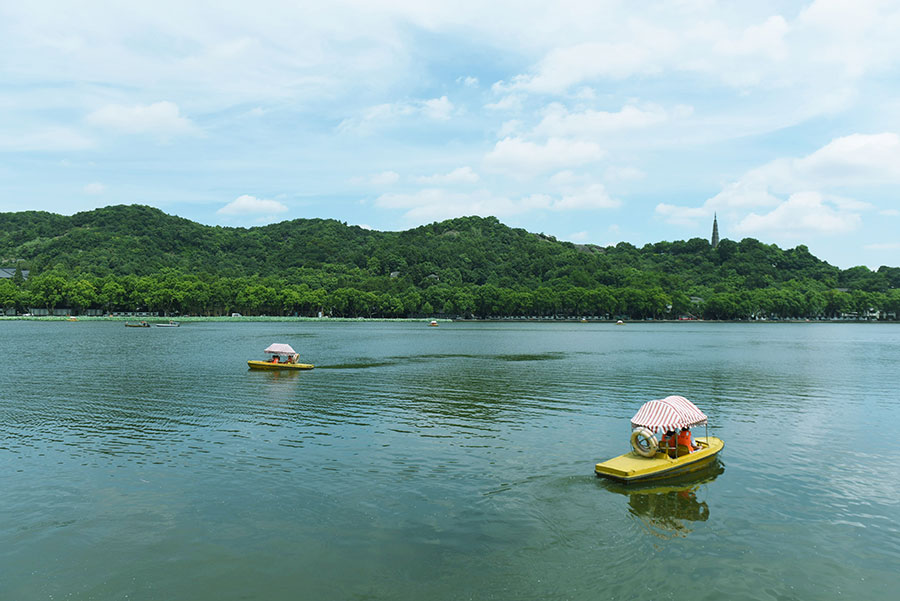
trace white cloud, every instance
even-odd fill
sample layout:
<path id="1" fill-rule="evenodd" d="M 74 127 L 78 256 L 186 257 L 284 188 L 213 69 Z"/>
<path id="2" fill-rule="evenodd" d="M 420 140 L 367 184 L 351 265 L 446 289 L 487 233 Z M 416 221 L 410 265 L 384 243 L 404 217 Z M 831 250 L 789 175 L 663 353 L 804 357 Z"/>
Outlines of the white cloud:
<path id="1" fill-rule="evenodd" d="M 816 0 L 798 12 L 777 2 L 778 13 L 748 19 L 751 12 L 734 3 L 709 3 L 701 9 L 684 10 L 683 3 L 657 3 L 637 13 L 627 4 L 596 3 L 594 15 L 585 4 L 569 10 L 569 15 L 541 25 L 540 32 L 550 32 L 544 43 L 535 47 L 538 58 L 529 68 L 494 85 L 493 90 L 498 96 L 510 93 L 568 95 L 579 86 L 602 84 L 604 88 L 615 87 L 622 81 L 656 81 L 689 84 L 694 79 L 715 85 L 720 83 L 742 90 L 775 90 L 785 106 L 791 106 L 799 119 L 845 107 L 848 99 L 854 99 L 860 78 L 870 73 L 889 73 L 900 61 L 900 36 L 895 35 L 900 23 L 900 11 L 895 3 L 878 0 Z M 760 116 L 765 116 L 765 108 L 759 105 Z M 594 30 L 584 29 L 588 22 Z"/>
<path id="2" fill-rule="evenodd" d="M 847 198 L 835 195 L 829 195 L 828 200 L 836 206 L 839 210 L 846 211 L 867 211 L 874 210 L 876 207 L 871 203 L 853 198 Z"/>
<path id="3" fill-rule="evenodd" d="M 373 185 L 382 186 L 395 184 L 400 179 L 400 175 L 393 171 L 384 171 L 372 177 L 370 181 Z"/>
<path id="4" fill-rule="evenodd" d="M 737 183 L 754 184 L 758 187 L 767 186 L 773 189 L 790 193 L 802 188 L 810 189 L 845 188 L 849 186 L 866 186 L 874 184 L 900 184 L 900 137 L 896 133 L 888 132 L 874 135 L 854 134 L 834 139 L 823 147 L 804 157 L 797 159 L 779 159 L 750 172 Z"/>
<path id="5" fill-rule="evenodd" d="M 750 4 L 695 0 L 652 3 L 640 7 L 616 1 L 523 4 L 512 9 L 495 3 L 334 2 L 311 9 L 301 4 L 232 5 L 224 12 L 197 3 L 164 2 L 139 12 L 119 4 L 36 8 L 30 3 L 7 4 L 0 19 L 0 80 L 7 84 L 0 100 L 0 150 L 76 151 L 96 147 L 102 128 L 154 135 L 145 121 L 154 116 L 177 135 L 203 128 L 210 138 L 163 153 L 140 147 L 146 140 L 121 138 L 96 152 L 67 155 L 75 165 L 65 186 L 80 188 L 103 171 L 85 169 L 87 159 L 116 167 L 151 199 L 169 197 L 191 172 L 195 190 L 240 186 L 250 172 L 263 173 L 280 189 L 290 188 L 302 160 L 311 194 L 329 188 L 339 195 L 349 173 L 361 174 L 360 186 L 382 192 L 402 189 L 369 187 L 377 170 L 403 167 L 395 182 L 437 188 L 493 186 L 481 201 L 506 199 L 517 207 L 531 191 L 550 194 L 529 199 L 549 212 L 554 204 L 588 202 L 580 191 L 601 180 L 608 195 L 629 202 L 628 239 L 641 240 L 633 221 L 641 206 L 661 204 L 656 220 L 703 220 L 703 232 L 716 209 L 731 229 L 752 213 L 762 220 L 795 194 L 819 192 L 823 206 L 835 213 L 896 222 L 861 201 L 891 198 L 897 178 L 897 133 L 900 113 L 895 84 L 900 63 L 900 4 L 875 0 Z M 341 130 L 392 134 L 360 144 L 321 129 L 346 117 Z M 40 176 L 4 153 L 4 175 L 37 182 Z M 807 148 L 771 162 L 740 163 L 778 147 Z M 434 63 L 434 40 L 443 40 L 442 52 L 454 57 L 451 75 Z M 708 182 L 719 182 L 693 201 L 682 199 Z M 169 114 L 152 113 L 156 100 L 169 100 Z M 449 170 L 471 164 L 470 182 Z M 576 172 L 549 182 L 542 177 L 562 170 Z M 512 179 L 533 175 L 528 191 Z M 326 201 L 319 211 L 345 210 Z M 558 226 L 559 233 L 585 226 Z"/>
<path id="6" fill-rule="evenodd" d="M 855 230 L 861 223 L 860 212 L 875 209 L 872 204 L 847 195 L 846 190 L 860 191 L 863 187 L 881 184 L 900 185 L 900 136 L 889 132 L 875 135 L 854 134 L 835 139 L 805 157 L 777 159 L 749 171 L 736 181 L 726 184 L 719 193 L 709 199 L 700 207 L 681 207 L 662 203 L 656 207 L 656 213 L 670 223 L 682 225 L 696 225 L 700 219 L 707 219 L 715 211 L 727 211 L 732 221 L 739 224 L 733 229 L 745 233 L 769 231 L 814 231 L 820 233 L 843 233 Z M 747 211 L 766 208 L 773 209 L 766 213 Z"/>
<path id="7" fill-rule="evenodd" d="M 562 170 L 549 178 L 549 183 L 560 191 L 560 198 L 552 203 L 549 208 L 556 211 L 581 210 L 598 210 L 619 208 L 622 204 L 621 200 L 611 197 L 603 184 L 595 181 L 589 174 L 579 174 L 569 170 Z"/>
<path id="8" fill-rule="evenodd" d="M 529 92 L 559 94 L 577 84 L 601 78 L 620 79 L 636 74 L 658 71 L 657 59 L 665 53 L 671 35 L 664 35 L 657 38 L 618 42 L 589 42 L 552 49 L 535 67 L 533 73 L 515 76 L 509 84 L 501 83 L 495 85 L 495 90 L 521 90 Z"/>
<path id="9" fill-rule="evenodd" d="M 410 193 L 390 193 L 379 196 L 374 203 L 381 208 L 405 210 L 404 217 L 412 222 L 422 222 L 445 219 L 465 215 L 497 216 L 502 217 L 527 213 L 533 211 L 546 211 L 563 212 L 567 211 L 608 209 L 620 206 L 620 201 L 609 197 L 602 185 L 596 183 L 581 190 L 571 192 L 558 197 L 540 193 L 514 198 L 482 189 L 466 193 L 437 188 L 429 188 Z"/>
<path id="10" fill-rule="evenodd" d="M 495 216 L 501 217 L 523 212 L 523 204 L 527 205 L 528 201 L 516 201 L 501 195 L 496 195 L 486 190 L 480 190 L 470 193 L 451 192 L 441 189 L 431 188 L 408 194 L 384 194 L 376 199 L 376 205 L 383 208 L 405 210 L 404 216 L 407 220 L 420 223 L 466 215 Z"/>
<path id="11" fill-rule="evenodd" d="M 414 113 L 414 108 L 410 105 L 401 103 L 397 104 L 386 103 L 366 108 L 361 115 L 355 117 L 344 119 L 338 126 L 338 131 L 344 133 L 348 132 L 369 133 L 386 124 L 392 124 L 400 118 L 405 117 Z"/>
<path id="12" fill-rule="evenodd" d="M 709 209 L 762 207 L 777 205 L 781 200 L 777 197 L 807 190 L 817 191 L 883 184 L 895 185 L 900 183 L 900 137 L 893 133 L 870 135 L 855 134 L 835 139 L 823 147 L 804 157 L 778 159 L 749 171 L 736 181 L 728 184 L 715 196 L 706 202 Z M 870 204 L 854 199 L 832 195 L 831 201 L 843 209 L 860 210 L 872 208 Z"/>
<path id="13" fill-rule="evenodd" d="M 424 101 L 422 105 L 422 111 L 424 115 L 432 119 L 439 120 L 449 120 L 455 105 L 448 100 L 447 95 L 442 97 Z"/>
<path id="14" fill-rule="evenodd" d="M 589 236 L 587 231 L 579 231 L 568 235 L 568 239 L 572 241 L 579 242 L 587 240 Z"/>
<path id="15" fill-rule="evenodd" d="M 900 250 L 900 242 L 892 242 L 888 243 L 877 243 L 867 244 L 863 247 L 868 250 Z"/>
<path id="16" fill-rule="evenodd" d="M 577 174 L 573 171 L 567 169 L 554 174 L 549 178 L 549 182 L 553 185 L 560 188 L 570 188 L 579 185 L 583 185 L 588 182 L 588 178 L 583 175 Z"/>
<path id="17" fill-rule="evenodd" d="M 557 169 L 580 166 L 602 160 L 607 153 L 594 142 L 572 140 L 557 138 L 550 138 L 543 144 L 528 141 L 518 137 L 507 137 L 497 142 L 493 150 L 486 155 L 484 164 L 493 169 L 507 171 L 522 177 L 529 177 L 535 174 Z"/>
<path id="18" fill-rule="evenodd" d="M 774 206 L 781 201 L 770 192 L 770 187 L 778 183 L 766 178 L 765 170 L 755 170 L 749 172 L 741 179 L 726 185 L 723 190 L 706 202 L 707 215 L 711 210 L 725 208 L 739 209 Z"/>
<path id="19" fill-rule="evenodd" d="M 634 167 L 622 167 L 610 166 L 604 172 L 604 179 L 607 181 L 631 181 L 643 179 L 646 177 L 646 173 L 639 169 Z"/>
<path id="20" fill-rule="evenodd" d="M 445 174 L 436 174 L 428 176 L 421 176 L 413 178 L 415 182 L 430 186 L 441 186 L 461 184 L 473 184 L 478 182 L 481 178 L 468 166 L 464 166 L 453 170 Z"/>
<path id="21" fill-rule="evenodd" d="M 166 138 L 177 135 L 192 134 L 198 131 L 195 125 L 187 118 L 181 115 L 177 105 L 168 101 L 162 101 L 147 105 L 124 106 L 120 105 L 107 105 L 89 114 L 86 119 L 89 124 L 127 134 L 153 134 L 161 138 Z"/>
<path id="22" fill-rule="evenodd" d="M 446 121 L 450 119 L 455 109 L 454 104 L 445 96 L 437 98 L 407 102 L 387 103 L 373 106 L 364 110 L 361 115 L 344 119 L 338 126 L 338 132 L 353 132 L 367 134 L 384 127 L 393 125 L 399 121 L 416 116 L 423 116 L 434 121 Z"/>
<path id="23" fill-rule="evenodd" d="M 522 121 L 518 120 L 508 120 L 503 123 L 498 131 L 497 136 L 501 139 L 509 137 L 515 137 L 521 134 L 524 125 Z"/>
<path id="24" fill-rule="evenodd" d="M 766 55 L 773 59 L 782 59 L 786 57 L 787 50 L 784 38 L 791 28 L 782 16 L 777 15 L 768 18 L 762 25 L 749 26 L 738 37 L 718 39 L 714 47 L 714 51 L 724 55 Z"/>
<path id="25" fill-rule="evenodd" d="M 895 133 L 890 132 L 872 135 L 855 134 L 833 140 L 827 145 L 808 156 L 795 161 L 795 168 L 800 175 L 812 181 L 836 182 L 842 185 L 853 183 L 883 183 L 900 184 L 900 137 Z"/>
<path id="26" fill-rule="evenodd" d="M 693 110 L 689 107 L 679 106 L 670 112 L 657 105 L 647 105 L 643 107 L 629 104 L 617 112 L 596 111 L 590 109 L 571 114 L 562 104 L 554 103 L 545 108 L 543 120 L 535 127 L 533 134 L 551 137 L 596 137 L 614 131 L 642 128 L 660 124 L 670 120 L 673 116 L 682 117 L 689 116 Z"/>
<path id="27" fill-rule="evenodd" d="M 711 214 L 709 210 L 705 207 L 689 207 L 677 206 L 665 203 L 659 203 L 655 208 L 655 213 L 663 217 L 669 223 L 676 225 L 695 227 L 699 221 L 707 219 Z"/>
<path id="28" fill-rule="evenodd" d="M 621 200 L 611 198 L 603 185 L 598 183 L 594 183 L 584 189 L 566 194 L 558 201 L 552 204 L 551 208 L 558 211 L 577 210 L 587 210 L 616 208 L 622 205 Z"/>
<path id="29" fill-rule="evenodd" d="M 243 195 L 218 210 L 216 214 L 235 216 L 261 214 L 269 215 L 283 213 L 288 211 L 288 207 L 281 203 L 274 200 L 260 199 L 250 195 Z"/>
<path id="30" fill-rule="evenodd" d="M 89 149 L 95 146 L 94 140 L 73 129 L 66 127 L 49 126 L 34 130 L 12 134 L 0 134 L 0 151 L 16 151 L 20 152 L 39 151 L 55 152 L 64 151 L 75 151 Z"/>
<path id="31" fill-rule="evenodd" d="M 106 186 L 103 184 L 98 182 L 94 182 L 88 184 L 84 186 L 83 190 L 86 194 L 93 195 L 97 195 L 101 194 L 106 190 Z"/>
<path id="32" fill-rule="evenodd" d="M 800 192 L 791 195 L 788 199 L 769 213 L 760 216 L 752 212 L 734 227 L 735 232 L 751 234 L 762 232 L 779 233 L 794 235 L 805 232 L 827 234 L 844 233 L 857 229 L 861 223 L 861 216 L 855 213 L 837 210 L 829 205 L 819 192 Z"/>
<path id="33" fill-rule="evenodd" d="M 896 217 L 900 216 L 900 210 L 896 209 L 887 209 L 879 211 L 879 215 L 880 214 L 885 216 Z"/>
<path id="34" fill-rule="evenodd" d="M 802 11 L 776 3 L 786 16 L 759 12 L 734 3 L 702 2 L 702 8 L 685 9 L 685 1 L 652 4 L 637 11 L 626 2 L 571 2 L 562 11 L 557 4 L 526 4 L 513 10 L 490 3 L 466 3 L 452 9 L 432 3 L 388 2 L 361 3 L 338 1 L 311 11 L 304 4 L 275 3 L 262 10 L 252 3 L 218 11 L 201 4 L 163 2 L 159 11 L 130 11 L 125 6 L 59 7 L 52 11 L 13 7 L 6 9 L 10 53 L 36 81 L 67 77 L 74 81 L 111 82 L 119 89 L 169 89 L 181 92 L 171 98 L 189 98 L 219 108 L 243 103 L 335 98 L 362 89 L 389 89 L 410 76 L 410 65 L 418 63 L 417 50 L 401 32 L 411 28 L 430 33 L 469 31 L 473 40 L 490 40 L 493 47 L 533 64 L 502 87 L 556 94 L 598 78 L 619 79 L 633 75 L 698 72 L 726 79 L 736 70 L 735 60 L 770 59 L 756 69 L 755 81 L 770 82 L 780 78 L 784 61 L 804 80 L 817 70 L 816 65 L 836 63 L 863 73 L 874 66 L 897 63 L 896 3 L 873 0 L 807 2 Z M 456 80 L 473 86 L 478 79 L 467 75 Z M 187 27 L 187 23 L 206 23 L 205 27 Z M 505 64 L 504 55 L 492 66 Z"/>
<path id="35" fill-rule="evenodd" d="M 486 104 L 484 105 L 486 109 L 501 111 L 520 111 L 523 107 L 523 96 L 516 94 L 507 94 L 495 102 Z"/>
<path id="36" fill-rule="evenodd" d="M 900 41 L 896 33 L 900 18 L 900 11 L 895 3 L 876 0 L 843 1 L 839 0 L 817 0 L 802 10 L 797 20 L 798 33 L 806 39 L 828 40 L 817 48 L 816 62 L 838 65 L 843 71 L 840 75 L 852 78 L 858 78 L 869 72 L 878 71 L 897 63 Z"/>

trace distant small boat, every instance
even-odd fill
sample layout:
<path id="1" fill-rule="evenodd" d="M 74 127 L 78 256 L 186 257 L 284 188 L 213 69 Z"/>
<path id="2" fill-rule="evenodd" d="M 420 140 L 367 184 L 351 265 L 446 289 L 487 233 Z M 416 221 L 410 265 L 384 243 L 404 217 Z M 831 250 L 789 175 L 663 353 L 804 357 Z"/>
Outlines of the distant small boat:
<path id="1" fill-rule="evenodd" d="M 179 327 L 180 324 L 172 320 L 171 320 L 167 323 L 160 323 L 154 324 L 158 327 Z"/>
<path id="2" fill-rule="evenodd" d="M 624 325 L 624 322 L 622 320 L 618 320 L 616 323 L 616 325 Z"/>
<path id="3" fill-rule="evenodd" d="M 432 320 L 428 325 L 428 326 L 433 327 L 438 327 L 439 324 L 438 323 L 436 320 Z"/>
<path id="4" fill-rule="evenodd" d="M 150 324 L 145 321 L 142 321 L 138 323 L 131 323 L 127 322 L 125 323 L 125 327 L 134 327 L 149 328 Z"/>
<path id="5" fill-rule="evenodd" d="M 313 369 L 315 365 L 298 363 L 299 356 L 289 344 L 275 343 L 266 348 L 264 352 L 272 355 L 271 359 L 266 361 L 254 360 L 248 360 L 248 365 L 251 370 L 306 370 Z"/>

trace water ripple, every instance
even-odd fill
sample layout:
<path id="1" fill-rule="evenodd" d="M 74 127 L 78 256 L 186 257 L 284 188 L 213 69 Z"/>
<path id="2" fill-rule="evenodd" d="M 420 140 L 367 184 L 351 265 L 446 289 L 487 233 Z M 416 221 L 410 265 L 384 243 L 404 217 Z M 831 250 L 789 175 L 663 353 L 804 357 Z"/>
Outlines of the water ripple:
<path id="1" fill-rule="evenodd" d="M 326 598 L 435 598 L 569 599 L 672 598 L 679 587 L 694 590 L 697 572 L 682 570 L 686 560 L 703 567 L 704 588 L 742 598 L 862 598 L 892 592 L 900 553 L 897 520 L 900 475 L 888 458 L 882 429 L 900 416 L 895 389 L 900 330 L 892 327 L 684 324 L 453 324 L 431 331 L 418 324 L 202 324 L 134 332 L 113 323 L 0 323 L 0 431 L 4 497 L 0 504 L 0 597 L 151 598 L 138 584 L 160 586 L 178 598 L 285 598 L 284 591 Z M 714 477 L 658 486 L 618 488 L 592 476 L 593 463 L 628 451 L 629 418 L 644 401 L 680 393 L 698 402 L 727 446 Z M 317 369 L 301 373 L 249 372 L 245 362 L 276 340 L 293 344 Z M 30 369 L 47 361 L 35 338 L 62 350 L 50 371 Z M 802 571 L 791 558 L 803 557 Z"/>

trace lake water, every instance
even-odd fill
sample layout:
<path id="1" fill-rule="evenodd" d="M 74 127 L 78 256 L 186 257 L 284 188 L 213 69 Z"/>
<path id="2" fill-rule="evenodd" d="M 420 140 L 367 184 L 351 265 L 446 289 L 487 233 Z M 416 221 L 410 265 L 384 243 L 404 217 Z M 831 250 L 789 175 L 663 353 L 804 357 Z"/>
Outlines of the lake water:
<path id="1" fill-rule="evenodd" d="M 884 324 L 542 323 L 376 323 L 188 323 L 179 328 L 126 328 L 119 322 L 0 322 L 0 600 L 104 600 L 356 599 L 360 600 L 829 599 L 893 599 L 900 584 L 900 367 L 900 326 Z M 685 395 L 709 414 L 712 433 L 727 443 L 718 463 L 695 478 L 629 488 L 594 478 L 594 463 L 628 451 L 629 419 L 644 401 L 671 394 Z M 290 343 L 316 370 L 301 373 L 249 372 L 246 363 L 272 342 Z"/>

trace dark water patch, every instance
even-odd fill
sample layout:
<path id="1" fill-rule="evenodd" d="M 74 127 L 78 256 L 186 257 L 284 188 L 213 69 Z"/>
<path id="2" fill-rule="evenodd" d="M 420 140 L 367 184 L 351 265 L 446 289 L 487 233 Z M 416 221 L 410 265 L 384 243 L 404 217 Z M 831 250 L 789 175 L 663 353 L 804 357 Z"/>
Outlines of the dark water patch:
<path id="1" fill-rule="evenodd" d="M 558 352 L 547 352 L 549 353 L 525 354 L 506 354 L 494 355 L 492 358 L 502 361 L 513 362 L 546 361 L 551 360 L 559 360 L 565 358 L 566 353 Z"/>
<path id="2" fill-rule="evenodd" d="M 453 358 L 474 359 L 484 358 L 478 355 L 473 354 L 453 353 L 434 353 L 432 354 L 423 354 L 418 356 L 418 358 L 427 359 L 449 359 Z"/>
<path id="3" fill-rule="evenodd" d="M 316 369 L 328 369 L 332 370 L 339 369 L 367 369 L 395 365 L 396 361 L 366 361 L 362 362 L 355 362 L 316 366 Z"/>

